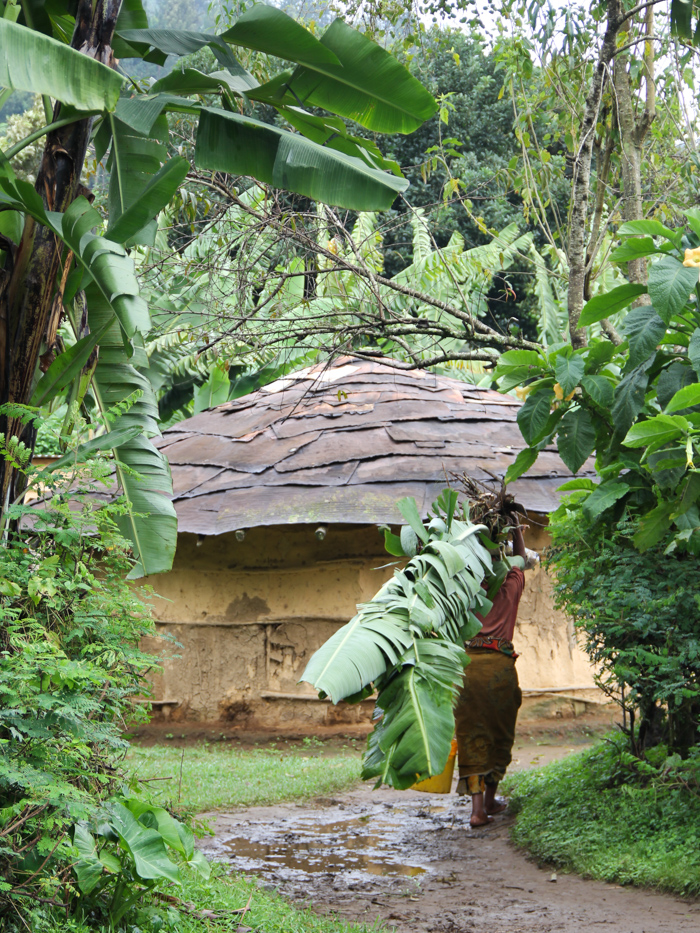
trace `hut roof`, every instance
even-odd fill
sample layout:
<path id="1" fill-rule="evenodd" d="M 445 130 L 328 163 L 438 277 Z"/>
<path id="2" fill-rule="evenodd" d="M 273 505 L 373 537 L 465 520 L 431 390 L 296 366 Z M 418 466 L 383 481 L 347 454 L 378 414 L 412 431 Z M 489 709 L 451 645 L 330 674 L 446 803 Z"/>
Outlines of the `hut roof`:
<path id="1" fill-rule="evenodd" d="M 404 496 L 413 496 L 423 515 L 445 484 L 445 471 L 465 472 L 480 481 L 491 481 L 491 473 L 501 477 L 524 445 L 515 417 L 521 403 L 509 396 L 424 371 L 399 369 L 389 364 L 342 357 L 330 365 L 317 365 L 277 381 L 252 394 L 201 413 L 168 429 L 157 443 L 171 463 L 179 531 L 215 535 L 246 527 L 303 523 L 400 523 L 396 502 Z M 547 513 L 558 505 L 557 487 L 571 475 L 553 448 L 542 451 L 535 466 L 510 488 L 528 510 Z M 581 472 L 591 475 L 593 466 L 588 462 Z"/>

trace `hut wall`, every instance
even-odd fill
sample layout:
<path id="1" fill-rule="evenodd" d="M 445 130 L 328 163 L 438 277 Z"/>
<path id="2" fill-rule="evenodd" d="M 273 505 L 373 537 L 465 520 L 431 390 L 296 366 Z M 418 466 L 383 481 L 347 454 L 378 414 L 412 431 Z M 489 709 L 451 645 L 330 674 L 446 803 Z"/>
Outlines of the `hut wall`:
<path id="1" fill-rule="evenodd" d="M 329 526 L 325 540 L 317 541 L 312 525 L 297 525 L 250 529 L 241 543 L 231 534 L 199 539 L 194 535 L 180 534 L 173 571 L 151 581 L 160 597 L 155 600 L 158 638 L 149 639 L 146 647 L 163 657 L 163 672 L 155 679 L 156 708 L 176 719 L 207 720 L 223 719 L 245 728 L 307 727 L 367 721 L 373 703 L 334 706 L 318 699 L 311 687 L 297 682 L 310 656 L 331 634 L 354 614 L 356 603 L 369 599 L 392 572 L 392 567 L 378 569 L 389 560 L 375 526 Z M 593 686 L 592 673 L 586 658 L 576 644 L 571 623 L 552 607 L 551 584 L 543 570 L 527 571 L 527 585 L 520 609 L 516 645 L 521 657 L 517 664 L 522 687 L 528 689 Z M 546 530 L 531 533 L 527 544 L 540 550 L 546 543 Z"/>

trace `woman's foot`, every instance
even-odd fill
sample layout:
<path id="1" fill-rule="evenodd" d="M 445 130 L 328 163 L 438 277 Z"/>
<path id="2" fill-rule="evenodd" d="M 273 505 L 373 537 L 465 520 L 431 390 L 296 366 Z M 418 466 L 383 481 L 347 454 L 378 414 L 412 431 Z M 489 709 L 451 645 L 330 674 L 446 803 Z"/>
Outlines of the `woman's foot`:
<path id="1" fill-rule="evenodd" d="M 493 822 L 493 816 L 484 815 L 483 817 L 478 815 L 472 814 L 470 821 L 470 826 L 473 828 L 477 828 L 482 827 L 488 825 Z"/>

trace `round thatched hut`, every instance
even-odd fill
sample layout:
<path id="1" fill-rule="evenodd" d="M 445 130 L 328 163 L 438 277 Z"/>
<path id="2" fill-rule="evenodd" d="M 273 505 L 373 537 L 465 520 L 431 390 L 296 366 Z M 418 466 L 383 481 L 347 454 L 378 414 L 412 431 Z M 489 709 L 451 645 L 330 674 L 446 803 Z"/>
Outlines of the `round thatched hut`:
<path id="1" fill-rule="evenodd" d="M 401 524 L 396 501 L 412 495 L 423 514 L 445 484 L 445 473 L 465 471 L 483 482 L 502 475 L 524 444 L 516 422 L 518 400 L 424 371 L 409 371 L 381 362 L 358 361 L 347 357 L 288 376 L 248 396 L 200 414 L 167 430 L 159 443 L 172 465 L 179 538 L 173 571 L 150 581 L 163 599 L 155 601 L 159 632 L 173 636 L 181 646 L 166 663 L 156 685 L 156 707 L 178 719 L 227 719 L 247 728 L 306 727 L 367 719 L 372 705 L 332 707 L 298 679 L 311 653 L 354 614 L 356 604 L 371 597 L 391 572 L 377 523 Z M 576 645 L 572 625 L 553 608 L 550 581 L 540 567 L 529 572 L 517 630 L 520 680 L 526 692 L 577 697 L 594 686 L 586 657 Z M 554 450 L 542 452 L 535 467 L 512 487 L 533 518 L 526 544 L 540 551 L 547 544 L 546 515 L 558 504 L 557 488 L 570 475 Z"/>

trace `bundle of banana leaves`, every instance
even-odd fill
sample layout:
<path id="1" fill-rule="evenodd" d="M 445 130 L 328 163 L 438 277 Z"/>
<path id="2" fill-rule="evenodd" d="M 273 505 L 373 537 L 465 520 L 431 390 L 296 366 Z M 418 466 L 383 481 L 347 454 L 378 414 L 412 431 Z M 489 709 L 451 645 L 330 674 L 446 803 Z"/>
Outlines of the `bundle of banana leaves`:
<path id="1" fill-rule="evenodd" d="M 388 552 L 404 560 L 371 601 L 359 605 L 357 614 L 314 654 L 301 678 L 337 704 L 340 700 L 359 701 L 377 691 L 374 725 L 363 761 L 363 776 L 402 789 L 444 770 L 454 731 L 453 708 L 468 660 L 462 646 L 482 628 L 474 612 L 485 614 L 492 606 L 481 581 L 495 581 L 493 557 L 499 547 L 489 539 L 487 525 L 470 522 L 467 505 L 458 510 L 458 495 L 455 489 L 445 489 L 433 505 L 427 526 L 422 522 L 414 499 L 402 499 L 397 505 L 408 524 L 396 536 L 386 527 L 385 541 Z"/>

